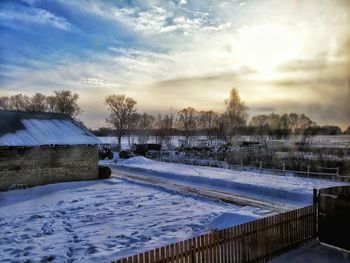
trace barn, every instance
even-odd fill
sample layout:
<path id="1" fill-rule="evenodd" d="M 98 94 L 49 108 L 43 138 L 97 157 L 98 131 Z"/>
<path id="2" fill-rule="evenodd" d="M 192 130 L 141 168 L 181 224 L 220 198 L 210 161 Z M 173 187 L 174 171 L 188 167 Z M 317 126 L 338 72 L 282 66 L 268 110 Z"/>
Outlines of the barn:
<path id="1" fill-rule="evenodd" d="M 98 179 L 98 145 L 101 141 L 83 126 L 67 115 L 55 113 L 37 112 L 0 111 L 0 190 L 6 190 L 17 187 L 30 186 L 61 182 L 87 180 Z"/>

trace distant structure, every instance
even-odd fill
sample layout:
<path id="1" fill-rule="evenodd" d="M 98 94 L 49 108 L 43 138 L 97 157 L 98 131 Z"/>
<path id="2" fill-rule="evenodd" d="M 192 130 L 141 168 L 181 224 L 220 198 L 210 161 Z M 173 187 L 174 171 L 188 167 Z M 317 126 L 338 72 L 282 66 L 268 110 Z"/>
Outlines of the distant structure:
<path id="1" fill-rule="evenodd" d="M 67 115 L 55 113 L 31 112 L 5 111 L 0 111 L 0 190 L 7 190 L 13 188 L 27 186 L 33 186 L 52 183 L 96 179 L 98 178 L 98 146 L 101 142 L 91 133 L 87 129 Z"/>

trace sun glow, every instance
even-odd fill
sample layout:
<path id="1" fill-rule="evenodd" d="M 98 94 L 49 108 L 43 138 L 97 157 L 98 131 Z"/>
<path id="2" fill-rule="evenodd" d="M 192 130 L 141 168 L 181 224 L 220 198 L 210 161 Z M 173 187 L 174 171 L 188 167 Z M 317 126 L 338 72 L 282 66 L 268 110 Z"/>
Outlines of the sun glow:
<path id="1" fill-rule="evenodd" d="M 263 26 L 247 27 L 243 28 L 238 31 L 238 39 L 235 45 L 237 57 L 238 61 L 244 65 L 252 68 L 260 72 L 271 72 L 275 67 L 297 58 L 300 48 L 300 39 L 290 30 L 286 27 L 271 25 L 261 25 Z"/>

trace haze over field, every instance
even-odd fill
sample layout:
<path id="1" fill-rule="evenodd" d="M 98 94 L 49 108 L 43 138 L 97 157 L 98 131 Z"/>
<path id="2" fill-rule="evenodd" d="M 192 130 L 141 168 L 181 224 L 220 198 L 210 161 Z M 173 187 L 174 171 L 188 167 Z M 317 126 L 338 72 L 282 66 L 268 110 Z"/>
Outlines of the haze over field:
<path id="1" fill-rule="evenodd" d="M 80 103 L 84 112 L 80 117 L 89 127 L 96 128 L 104 125 L 108 113 L 103 99 L 110 94 L 125 94 L 138 100 L 138 111 L 167 112 L 172 108 L 179 109 L 186 106 L 192 106 L 200 110 L 209 108 L 218 111 L 225 109 L 223 102 L 233 86 L 237 87 L 242 97 L 250 108 L 250 115 L 289 112 L 305 113 L 320 124 L 331 123 L 346 128 L 350 120 L 350 7 L 349 0 L 310 0 L 306 1 L 292 0 L 286 1 L 272 0 L 246 1 L 236 0 L 216 1 L 212 0 L 146 1 L 102 1 L 92 0 L 70 1 L 58 0 L 46 1 L 36 0 L 8 1 L 0 2 L 0 33 L 2 37 L 0 44 L 0 96 L 21 92 L 30 95 L 36 92 L 48 94 L 57 89 L 69 89 L 80 94 Z"/>

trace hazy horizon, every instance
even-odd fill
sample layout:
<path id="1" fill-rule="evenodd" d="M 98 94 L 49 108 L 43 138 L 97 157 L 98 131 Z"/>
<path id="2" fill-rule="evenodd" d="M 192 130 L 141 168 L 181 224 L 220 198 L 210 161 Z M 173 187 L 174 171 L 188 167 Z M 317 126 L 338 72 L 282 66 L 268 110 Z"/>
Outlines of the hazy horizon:
<path id="1" fill-rule="evenodd" d="M 249 108 L 249 115 L 296 112 L 305 113 L 320 124 L 335 124 L 344 129 L 350 125 L 350 2 L 346 0 L 279 1 L 275 0 L 246 1 L 236 0 L 216 1 L 212 0 L 144 1 L 99 1 L 95 0 L 65 1 L 18 0 L 14 1 L 1 1 L 0 6 L 0 30 L 2 37 L 0 44 L 0 96 L 22 93 L 29 95 L 38 92 L 49 94 L 58 89 L 69 89 L 80 94 L 79 104 L 84 111 L 79 117 L 88 127 L 95 128 L 106 126 L 105 120 L 109 113 L 103 99 L 109 94 L 125 94 L 136 99 L 139 112 L 164 113 L 190 106 L 200 110 L 212 109 L 219 112 L 224 110 L 224 99 L 228 97 L 231 88 L 236 87 Z"/>

